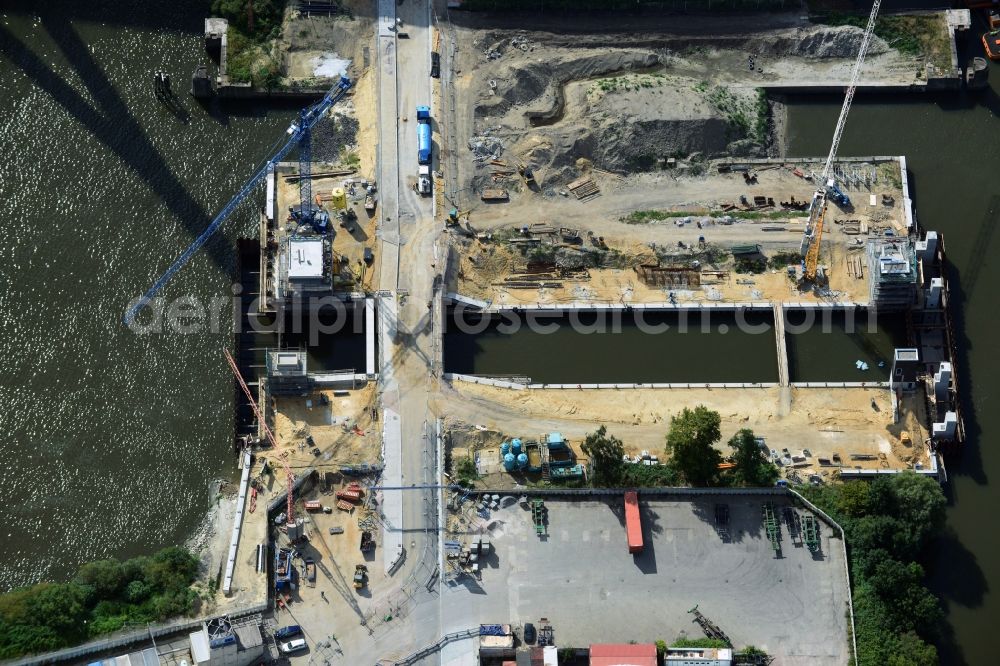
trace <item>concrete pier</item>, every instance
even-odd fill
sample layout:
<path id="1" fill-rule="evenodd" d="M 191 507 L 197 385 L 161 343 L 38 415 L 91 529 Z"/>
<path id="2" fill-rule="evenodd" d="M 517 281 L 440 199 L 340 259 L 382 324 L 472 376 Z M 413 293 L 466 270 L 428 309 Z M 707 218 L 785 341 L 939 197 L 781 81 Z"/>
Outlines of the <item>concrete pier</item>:
<path id="1" fill-rule="evenodd" d="M 774 316 L 776 342 L 779 377 L 779 382 L 780 386 L 785 387 L 789 386 L 790 381 L 788 363 L 787 342 L 786 340 L 784 310 L 778 303 L 773 306 Z"/>

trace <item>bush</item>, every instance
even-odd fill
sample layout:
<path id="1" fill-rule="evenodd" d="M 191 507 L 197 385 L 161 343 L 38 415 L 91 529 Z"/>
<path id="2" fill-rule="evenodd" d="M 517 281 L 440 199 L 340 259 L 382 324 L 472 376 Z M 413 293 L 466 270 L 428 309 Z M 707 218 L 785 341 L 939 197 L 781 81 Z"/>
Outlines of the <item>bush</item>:
<path id="1" fill-rule="evenodd" d="M 476 481 L 480 478 L 475 462 L 470 456 L 458 461 L 456 468 L 456 474 L 459 483 L 468 487 L 472 487 Z"/>
<path id="2" fill-rule="evenodd" d="M 262 40 L 277 37 L 276 31 L 280 29 L 286 0 L 253 0 L 253 30 L 251 31 L 248 22 L 247 0 L 214 0 L 211 9 L 213 14 L 227 19 L 232 27 L 236 28 L 239 32 L 256 40 Z"/>
<path id="3" fill-rule="evenodd" d="M 140 557 L 126 561 L 104 560 L 84 564 L 70 583 L 40 583 L 30 587 L 16 589 L 0 596 L 0 659 L 8 659 L 27 654 L 58 649 L 128 626 L 190 613 L 193 608 L 194 594 L 190 587 L 198 572 L 198 559 L 183 549 L 174 547 L 163 550 L 151 557 Z"/>
<path id="4" fill-rule="evenodd" d="M 943 615 L 939 602 L 923 585 L 924 570 L 914 560 L 943 523 L 945 499 L 940 487 L 934 480 L 908 471 L 870 482 L 854 481 L 836 486 L 803 488 L 803 494 L 833 516 L 844 528 L 849 549 L 852 574 L 858 663 L 862 665 L 905 664 L 928 665 L 937 663 L 936 649 L 925 640 L 936 637 Z"/>

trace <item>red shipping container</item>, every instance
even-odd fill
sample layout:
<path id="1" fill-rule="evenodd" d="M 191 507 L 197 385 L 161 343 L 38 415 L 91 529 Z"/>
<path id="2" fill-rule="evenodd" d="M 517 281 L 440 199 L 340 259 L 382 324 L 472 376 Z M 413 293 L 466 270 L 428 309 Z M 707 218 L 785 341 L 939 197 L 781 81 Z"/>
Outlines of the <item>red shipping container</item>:
<path id="1" fill-rule="evenodd" d="M 637 553 L 642 551 L 644 545 L 643 541 L 641 521 L 639 510 L 637 493 L 634 491 L 629 491 L 625 493 L 625 515 L 628 546 L 629 553 Z"/>

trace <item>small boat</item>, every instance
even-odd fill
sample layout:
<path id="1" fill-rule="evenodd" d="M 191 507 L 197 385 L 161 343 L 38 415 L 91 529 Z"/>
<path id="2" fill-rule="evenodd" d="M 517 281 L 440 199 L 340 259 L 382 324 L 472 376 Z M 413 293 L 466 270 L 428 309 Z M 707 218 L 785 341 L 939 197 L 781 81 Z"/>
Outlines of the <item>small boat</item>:
<path id="1" fill-rule="evenodd" d="M 1000 60 L 1000 28 L 983 34 L 982 39 L 986 55 L 990 59 L 995 61 Z"/>

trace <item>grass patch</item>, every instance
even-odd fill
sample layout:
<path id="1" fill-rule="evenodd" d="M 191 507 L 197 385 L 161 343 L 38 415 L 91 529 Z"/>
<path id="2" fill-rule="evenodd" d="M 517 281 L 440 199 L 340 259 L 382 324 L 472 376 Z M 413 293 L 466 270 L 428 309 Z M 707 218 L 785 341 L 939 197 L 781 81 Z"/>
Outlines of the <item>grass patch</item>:
<path id="1" fill-rule="evenodd" d="M 770 114 L 766 93 L 763 89 L 757 89 L 753 97 L 735 94 L 725 87 L 721 86 L 710 87 L 703 81 L 694 86 L 695 91 L 705 94 L 706 100 L 716 108 L 726 119 L 735 138 L 748 138 L 761 144 L 766 143 Z"/>
<path id="2" fill-rule="evenodd" d="M 786 219 L 805 216 L 799 211 L 784 210 L 764 211 L 733 211 L 727 212 L 717 211 L 703 212 L 681 211 L 639 210 L 619 218 L 619 221 L 628 224 L 640 224 L 653 223 L 664 220 L 688 217 L 708 217 L 715 218 L 730 217 L 747 220 L 773 220 Z"/>
<path id="3" fill-rule="evenodd" d="M 906 55 L 919 56 L 941 70 L 948 70 L 951 66 L 951 48 L 948 31 L 943 16 L 938 13 L 935 14 L 881 16 L 876 19 L 875 34 L 882 39 L 891 47 Z M 812 22 L 831 26 L 849 25 L 861 28 L 867 27 L 867 17 L 859 15 L 836 12 L 831 12 L 810 17 Z"/>
<path id="4" fill-rule="evenodd" d="M 477 481 L 481 478 L 476 467 L 475 461 L 470 456 L 457 462 L 455 471 L 458 483 L 471 489 Z"/>
<path id="5" fill-rule="evenodd" d="M 360 166 L 360 158 L 357 152 L 349 151 L 345 148 L 341 150 L 341 163 L 346 167 L 354 169 L 358 169 Z"/>
<path id="6" fill-rule="evenodd" d="M 660 73 L 652 73 L 648 74 L 628 74 L 620 76 L 597 79 L 588 90 L 588 94 L 600 91 L 606 93 L 621 91 L 637 91 L 661 86 L 665 81 L 664 75 Z"/>

